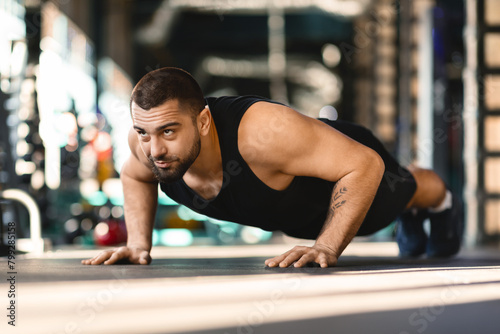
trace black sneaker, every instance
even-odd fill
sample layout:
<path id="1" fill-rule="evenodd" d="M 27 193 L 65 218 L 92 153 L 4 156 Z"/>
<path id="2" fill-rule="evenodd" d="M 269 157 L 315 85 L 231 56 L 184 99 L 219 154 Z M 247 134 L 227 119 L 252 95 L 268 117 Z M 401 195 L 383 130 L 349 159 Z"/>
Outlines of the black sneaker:
<path id="1" fill-rule="evenodd" d="M 423 225 L 424 221 L 427 217 L 427 210 L 419 210 L 415 215 L 412 210 L 408 210 L 399 216 L 398 221 L 396 235 L 396 241 L 397 241 L 400 253 L 400 257 L 418 257 L 426 252 L 427 236 L 424 230 Z"/>
<path id="2" fill-rule="evenodd" d="M 461 201 L 454 196 L 452 198 L 452 207 L 442 212 L 436 213 L 429 213 L 430 223 L 431 223 L 430 236 L 427 247 L 427 257 L 450 257 L 458 253 L 460 249 L 464 229 L 463 216 L 463 207 Z"/>

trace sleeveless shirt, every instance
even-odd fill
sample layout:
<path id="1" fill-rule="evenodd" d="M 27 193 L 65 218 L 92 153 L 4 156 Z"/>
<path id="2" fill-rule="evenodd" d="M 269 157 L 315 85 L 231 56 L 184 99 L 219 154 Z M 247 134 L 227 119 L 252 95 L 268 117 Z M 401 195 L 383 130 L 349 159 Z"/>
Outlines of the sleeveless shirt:
<path id="1" fill-rule="evenodd" d="M 222 189 L 214 199 L 206 200 L 200 196 L 181 179 L 172 183 L 161 183 L 160 187 L 165 194 L 178 203 L 184 205 L 197 212 L 213 218 L 261 228 L 270 231 L 275 231 L 279 230 L 291 236 L 303 238 L 316 239 L 325 221 L 332 194 L 334 183 L 321 179 L 309 177 L 295 176 L 290 185 L 284 190 L 276 190 L 266 185 L 254 174 L 241 155 L 238 148 L 238 130 L 241 119 L 248 108 L 255 103 L 261 101 L 277 103 L 258 96 L 245 96 L 211 98 L 206 98 L 218 134 L 222 159 L 223 177 Z"/>

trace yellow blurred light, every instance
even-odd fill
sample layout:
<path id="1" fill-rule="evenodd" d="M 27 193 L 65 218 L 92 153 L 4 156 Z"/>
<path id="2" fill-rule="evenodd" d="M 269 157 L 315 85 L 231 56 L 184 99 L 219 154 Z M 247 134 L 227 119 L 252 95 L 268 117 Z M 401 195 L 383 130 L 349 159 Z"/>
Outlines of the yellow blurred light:
<path id="1" fill-rule="evenodd" d="M 30 145 L 24 140 L 19 140 L 16 146 L 16 152 L 18 156 L 23 156 L 29 153 L 30 149 Z"/>
<path id="2" fill-rule="evenodd" d="M 108 224 L 104 223 L 105 222 L 101 222 L 97 224 L 95 228 L 95 233 L 100 236 L 104 236 L 105 235 L 109 232 L 109 228 Z"/>
<path id="3" fill-rule="evenodd" d="M 81 193 L 83 197 L 89 197 L 94 193 L 99 190 L 99 184 L 97 180 L 95 179 L 86 179 L 81 181 L 80 186 L 80 193 Z"/>
<path id="4" fill-rule="evenodd" d="M 24 122 L 20 122 L 17 128 L 17 133 L 19 138 L 24 138 L 29 134 L 30 130 L 30 128 L 28 124 Z"/>
<path id="5" fill-rule="evenodd" d="M 38 190 L 42 188 L 45 182 L 44 177 L 44 172 L 40 170 L 36 170 L 32 175 L 31 180 L 31 186 L 34 190 Z"/>
<path id="6" fill-rule="evenodd" d="M 340 61 L 341 57 L 341 55 L 340 51 L 338 47 L 332 44 L 325 44 L 323 47 L 322 53 L 323 61 L 326 65 L 330 67 L 334 67 L 338 65 Z"/>
<path id="7" fill-rule="evenodd" d="M 24 160 L 20 159 L 16 161 L 15 170 L 16 170 L 16 174 L 20 175 L 29 174 L 33 174 L 36 170 L 36 164 L 33 162 L 28 162 Z"/>
<path id="8" fill-rule="evenodd" d="M 118 178 L 109 178 L 104 181 L 102 185 L 102 189 L 105 194 L 109 197 L 119 197 L 123 192 L 122 184 L 120 179 Z"/>
<path id="9" fill-rule="evenodd" d="M 99 132 L 94 142 L 94 146 L 97 152 L 104 152 L 110 149 L 112 145 L 112 141 L 111 137 L 108 133 L 104 132 Z"/>

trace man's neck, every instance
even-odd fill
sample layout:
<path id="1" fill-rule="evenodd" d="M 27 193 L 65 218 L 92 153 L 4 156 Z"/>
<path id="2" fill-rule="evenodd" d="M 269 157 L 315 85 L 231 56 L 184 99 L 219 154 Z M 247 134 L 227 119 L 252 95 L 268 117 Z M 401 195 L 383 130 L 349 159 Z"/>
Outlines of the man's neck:
<path id="1" fill-rule="evenodd" d="M 203 180 L 211 182 L 215 179 L 221 178 L 222 172 L 222 161 L 218 135 L 214 123 L 212 123 L 208 135 L 201 137 L 201 146 L 199 155 L 193 164 L 188 170 L 185 176 L 185 180 L 188 178 Z"/>

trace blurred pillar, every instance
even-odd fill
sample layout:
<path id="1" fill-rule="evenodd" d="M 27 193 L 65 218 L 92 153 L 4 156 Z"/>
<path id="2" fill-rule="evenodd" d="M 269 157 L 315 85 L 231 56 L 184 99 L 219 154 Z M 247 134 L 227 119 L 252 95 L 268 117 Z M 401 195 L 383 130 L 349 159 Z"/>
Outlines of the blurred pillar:
<path id="1" fill-rule="evenodd" d="M 375 97 L 374 84 L 375 79 L 374 74 L 375 55 L 374 48 L 376 41 L 371 42 L 363 32 L 363 28 L 370 24 L 371 18 L 367 15 L 363 15 L 353 20 L 353 26 L 354 32 L 352 51 L 352 59 L 345 56 L 345 50 L 343 52 L 348 64 L 353 60 L 353 67 L 356 72 L 355 88 L 355 95 L 363 98 L 354 99 L 355 111 L 355 122 L 368 128 L 374 131 L 376 126 L 376 116 L 374 110 L 374 101 Z"/>
<path id="2" fill-rule="evenodd" d="M 384 143 L 389 150 L 393 152 L 396 135 L 396 129 L 395 125 L 396 117 L 397 67 L 397 51 L 396 47 L 397 39 L 396 20 L 397 16 L 393 0 L 378 0 L 371 14 L 376 18 L 364 27 L 365 33 L 374 35 L 375 73 L 374 81 L 375 89 L 374 111 L 376 115 L 376 120 L 375 131 L 377 135 Z"/>
<path id="3" fill-rule="evenodd" d="M 24 78 L 27 61 L 25 10 L 24 4 L 19 1 L 10 0 L 6 1 L 2 0 L 0 4 L 0 119 L 0 189 L 18 186 L 19 179 L 15 168 L 18 157 L 17 142 L 18 133 L 17 129 L 19 122 L 18 112 L 21 105 L 21 88 Z"/>
<path id="4" fill-rule="evenodd" d="M 397 5 L 391 0 L 378 0 L 372 2 L 370 8 L 361 16 L 353 21 L 353 38 L 354 46 L 344 50 L 344 55 L 348 63 L 353 59 L 356 76 L 355 90 L 357 96 L 363 96 L 354 101 L 356 108 L 355 121 L 360 124 L 372 130 L 392 153 L 396 141 L 397 93 L 397 25 Z"/>
<path id="5" fill-rule="evenodd" d="M 104 37 L 101 44 L 103 56 L 108 56 L 116 62 L 126 73 L 131 74 L 132 72 L 132 48 L 132 36 L 133 36 L 131 19 L 131 2 L 119 0 L 106 0 L 104 6 L 103 23 L 104 33 Z"/>
<path id="6" fill-rule="evenodd" d="M 10 136 L 10 130 L 8 126 L 7 119 L 9 115 L 9 111 L 4 108 L 5 103 L 8 97 L 8 95 L 4 93 L 0 89 L 0 190 L 11 187 L 16 183 L 16 175 L 14 170 L 13 149 L 11 145 Z"/>
<path id="7" fill-rule="evenodd" d="M 412 0 L 400 0 L 399 33 L 399 117 L 398 121 L 399 125 L 398 134 L 398 160 L 402 163 L 408 164 L 413 160 L 412 151 L 412 97 L 410 89 L 412 72 L 411 57 L 412 50 L 411 35 Z"/>
<path id="8" fill-rule="evenodd" d="M 54 4 L 72 21 L 88 36 L 92 36 L 93 32 L 93 26 L 95 23 L 95 17 L 93 17 L 91 9 L 91 5 L 89 0 L 74 0 L 68 1 L 52 0 L 50 1 Z"/>
<path id="9" fill-rule="evenodd" d="M 477 117 L 478 119 L 478 109 L 477 52 L 477 21 L 476 0 L 466 0 L 466 24 L 464 33 L 466 56 L 466 65 L 463 72 L 464 84 L 464 111 L 463 119 L 467 120 L 464 124 L 464 149 L 465 181 L 464 198 L 466 205 L 466 227 L 465 240 L 466 244 L 470 246 L 477 243 L 479 231 L 478 218 L 478 126 Z"/>
<path id="10" fill-rule="evenodd" d="M 500 246 L 500 117 L 500 55 L 498 51 L 500 43 L 500 0 L 478 0 L 473 2 L 475 4 L 476 38 L 471 40 L 475 49 L 474 54 L 477 58 L 477 63 L 475 67 L 471 66 L 476 82 L 471 82 L 471 89 L 467 95 L 466 105 L 470 103 L 477 110 L 470 109 L 471 119 L 467 118 L 467 122 L 472 120 L 477 123 L 477 133 L 472 130 L 469 135 L 476 135 L 477 141 L 476 153 L 477 165 L 477 238 L 480 243 L 496 244 Z M 468 101 L 474 99 L 474 103 Z"/>
<path id="11" fill-rule="evenodd" d="M 284 12 L 282 7 L 276 6 L 275 1 L 270 0 L 268 10 L 268 41 L 269 53 L 268 57 L 270 81 L 270 94 L 272 99 L 287 104 L 288 102 L 286 80 L 286 59 L 285 36 L 285 21 Z"/>
<path id="12" fill-rule="evenodd" d="M 425 1 L 423 0 L 415 3 L 418 12 L 419 24 L 419 38 L 418 51 L 419 55 L 418 72 L 418 97 L 417 106 L 418 110 L 417 119 L 417 162 L 419 167 L 433 169 L 433 163 L 434 144 L 433 125 L 433 68 L 433 38 L 432 34 L 433 24 L 433 9 L 434 5 L 433 1 Z"/>

